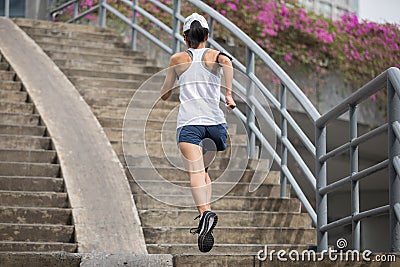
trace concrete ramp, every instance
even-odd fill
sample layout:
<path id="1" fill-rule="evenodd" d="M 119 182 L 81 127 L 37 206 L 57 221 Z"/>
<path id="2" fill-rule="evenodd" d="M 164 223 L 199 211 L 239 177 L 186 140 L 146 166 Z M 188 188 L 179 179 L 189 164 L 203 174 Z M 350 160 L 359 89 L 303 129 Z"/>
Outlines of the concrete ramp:
<path id="1" fill-rule="evenodd" d="M 137 211 L 125 173 L 119 160 L 99 123 L 86 103 L 71 83 L 53 62 L 31 38 L 10 20 L 5 18 L 0 18 L 0 50 L 3 55 L 17 73 L 33 101 L 47 128 L 54 141 L 72 207 L 79 253 L 90 253 L 97 252 L 147 254 L 144 238 Z"/>

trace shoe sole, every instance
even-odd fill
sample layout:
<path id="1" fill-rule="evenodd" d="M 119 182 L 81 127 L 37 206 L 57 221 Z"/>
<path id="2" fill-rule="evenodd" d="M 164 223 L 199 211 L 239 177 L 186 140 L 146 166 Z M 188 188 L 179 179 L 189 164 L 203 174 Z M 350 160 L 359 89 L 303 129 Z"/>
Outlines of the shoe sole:
<path id="1" fill-rule="evenodd" d="M 210 217 L 204 218 L 206 219 L 206 223 L 205 228 L 208 229 L 204 234 L 199 235 L 198 240 L 198 246 L 200 251 L 203 252 L 209 252 L 212 248 L 214 244 L 214 238 L 212 234 L 212 231 L 215 227 L 218 221 L 218 216 L 214 213 L 209 215 L 212 216 L 213 216 L 214 221 L 210 228 L 208 224 L 209 223 Z"/>

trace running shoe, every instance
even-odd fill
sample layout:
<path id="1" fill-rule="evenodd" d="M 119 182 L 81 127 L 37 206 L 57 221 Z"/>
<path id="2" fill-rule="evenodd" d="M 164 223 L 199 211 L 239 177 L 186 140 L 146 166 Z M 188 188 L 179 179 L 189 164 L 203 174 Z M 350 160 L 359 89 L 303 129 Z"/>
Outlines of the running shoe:
<path id="1" fill-rule="evenodd" d="M 209 252 L 212 248 L 214 244 L 214 238 L 212 234 L 212 232 L 216 225 L 218 221 L 218 217 L 215 212 L 209 211 L 205 211 L 201 217 L 201 219 L 199 214 L 195 219 L 199 218 L 200 218 L 199 227 L 190 229 L 191 234 L 199 234 L 198 239 L 198 246 L 200 251 L 203 252 Z"/>

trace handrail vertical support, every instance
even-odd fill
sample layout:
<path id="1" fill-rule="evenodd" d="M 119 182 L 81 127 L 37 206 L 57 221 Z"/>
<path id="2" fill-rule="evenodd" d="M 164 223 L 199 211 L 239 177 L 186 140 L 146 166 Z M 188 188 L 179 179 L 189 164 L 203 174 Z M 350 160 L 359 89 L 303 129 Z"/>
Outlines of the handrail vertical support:
<path id="1" fill-rule="evenodd" d="M 7 16 L 7 19 L 10 15 L 10 11 L 9 13 L 10 9 L 10 0 L 5 0 L 5 8 L 4 13 L 6 18 Z"/>
<path id="2" fill-rule="evenodd" d="M 281 123 L 281 140 L 288 137 L 287 136 L 287 121 L 283 115 L 283 112 L 286 111 L 287 103 L 287 93 L 286 88 L 282 81 L 281 80 L 280 87 L 280 95 Z M 284 173 L 281 170 L 280 175 L 280 193 L 282 198 L 287 196 L 286 195 L 286 191 L 287 179 Z M 286 166 L 287 164 L 287 147 L 281 141 L 281 167 Z"/>
<path id="3" fill-rule="evenodd" d="M 249 158 L 255 158 L 255 138 L 256 138 L 255 134 L 251 129 L 250 125 L 255 122 L 255 112 L 254 114 L 255 108 L 253 104 L 249 101 L 254 94 L 254 82 L 250 80 L 250 84 L 246 91 L 246 116 L 247 118 L 246 123 L 246 127 L 248 138 L 248 146 L 247 144 Z M 246 47 L 246 74 L 249 76 L 254 73 L 255 69 L 255 56 L 252 50 L 248 47 Z"/>
<path id="4" fill-rule="evenodd" d="M 351 207 L 353 219 L 360 211 L 359 194 L 359 180 L 353 181 L 352 179 L 351 184 Z M 357 106 L 351 104 L 349 108 L 350 120 L 350 141 L 358 137 L 357 128 L 357 120 L 358 122 L 357 113 Z M 360 236 L 361 232 L 360 227 L 360 221 L 352 219 L 352 245 L 354 250 L 360 251 Z M 358 173 L 358 149 L 359 151 L 358 145 L 350 146 L 350 158 L 351 176 L 352 176 Z"/>
<path id="5" fill-rule="evenodd" d="M 316 186 L 316 192 L 317 226 L 317 250 L 320 252 L 328 249 L 328 233 L 325 231 L 321 231 L 321 227 L 327 224 L 327 193 L 321 194 L 319 190 L 327 185 L 327 173 L 326 162 L 320 162 L 320 157 L 326 154 L 326 125 L 325 125 L 321 127 L 316 127 L 316 131 L 315 135 L 316 139 L 316 177 L 317 181 Z"/>
<path id="6" fill-rule="evenodd" d="M 99 27 L 105 28 L 106 24 L 106 8 L 104 6 L 104 2 L 105 4 L 106 0 L 100 0 L 99 5 Z"/>
<path id="7" fill-rule="evenodd" d="M 137 51 L 137 31 L 136 29 L 132 27 L 132 33 L 131 46 L 131 50 L 133 51 Z M 132 20 L 132 22 L 135 26 L 137 23 L 137 12 L 138 2 L 137 0 L 133 0 Z"/>
<path id="8" fill-rule="evenodd" d="M 74 17 L 73 23 L 76 24 L 77 22 L 76 18 L 78 17 L 79 13 L 79 1 L 75 1 L 74 4 L 74 15 L 73 19 Z"/>
<path id="9" fill-rule="evenodd" d="M 181 1 L 179 0 L 174 0 L 173 3 L 172 25 L 173 34 L 172 39 L 172 53 L 174 54 L 180 51 L 180 43 L 178 38 L 177 37 L 179 33 L 180 29 L 180 22 L 178 18 L 180 14 L 181 6 Z"/>
<path id="10" fill-rule="evenodd" d="M 396 172 L 394 165 L 394 158 L 400 155 L 400 140 L 398 140 L 394 132 L 393 127 L 393 123 L 397 121 L 400 122 L 400 96 L 396 94 L 393 85 L 388 77 L 387 85 L 388 97 L 388 103 L 389 127 L 388 131 L 389 159 L 389 190 L 390 220 L 390 228 L 391 248 L 391 252 L 400 252 L 400 224 L 399 220 L 396 215 L 395 210 L 396 204 L 400 203 L 400 174 Z"/>
<path id="11" fill-rule="evenodd" d="M 48 13 L 48 21 L 52 21 L 51 11 L 53 8 L 53 0 L 47 0 L 47 8 L 49 12 Z"/>
<path id="12" fill-rule="evenodd" d="M 214 19 L 210 16 L 208 20 L 209 30 L 209 39 L 213 39 L 214 33 Z M 207 48 L 210 48 L 211 46 L 210 42 L 207 42 Z"/>

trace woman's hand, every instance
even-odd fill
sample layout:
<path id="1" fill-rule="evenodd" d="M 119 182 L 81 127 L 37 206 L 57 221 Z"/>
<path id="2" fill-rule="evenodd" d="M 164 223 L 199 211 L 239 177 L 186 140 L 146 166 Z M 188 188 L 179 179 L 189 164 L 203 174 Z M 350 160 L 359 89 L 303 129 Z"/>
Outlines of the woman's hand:
<path id="1" fill-rule="evenodd" d="M 227 97 L 226 95 L 225 101 L 226 99 L 226 104 L 229 108 L 234 109 L 236 106 L 236 104 L 232 97 L 233 96 L 228 95 Z"/>

